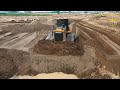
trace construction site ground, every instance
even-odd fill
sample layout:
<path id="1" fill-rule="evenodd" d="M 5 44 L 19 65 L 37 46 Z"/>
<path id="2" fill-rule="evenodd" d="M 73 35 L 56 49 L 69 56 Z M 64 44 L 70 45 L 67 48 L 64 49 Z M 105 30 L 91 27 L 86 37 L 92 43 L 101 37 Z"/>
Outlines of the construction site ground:
<path id="1" fill-rule="evenodd" d="M 95 15 L 84 14 L 82 15 L 62 15 L 40 16 L 15 16 L 0 16 L 0 78 L 2 79 L 7 78 L 15 79 L 19 78 L 23 79 L 28 78 L 36 78 L 34 77 L 39 78 L 43 77 L 42 74 L 44 74 L 44 76 L 49 74 L 52 75 L 56 74 L 57 78 L 61 77 L 60 74 L 66 77 L 67 78 L 66 74 L 71 76 L 72 79 L 74 78 L 85 79 L 103 79 L 120 78 L 119 75 L 120 69 L 119 64 L 120 66 L 120 43 L 119 26 L 115 27 L 110 27 L 108 23 L 108 27 L 100 24 L 109 18 L 111 17 L 109 16 L 99 18 L 99 24 L 98 21 Z M 50 32 L 51 26 L 55 24 L 55 19 L 58 18 L 69 18 L 70 28 L 76 35 L 77 39 L 74 43 L 66 42 L 54 42 L 45 40 L 45 39 Z M 30 21 L 26 21 L 26 19 L 30 19 L 34 19 Z M 118 17 L 119 15 L 113 15 L 111 18 L 114 16 Z M 75 77 L 74 77 L 71 75 L 75 75 Z M 47 75 L 46 78 L 48 77 Z"/>

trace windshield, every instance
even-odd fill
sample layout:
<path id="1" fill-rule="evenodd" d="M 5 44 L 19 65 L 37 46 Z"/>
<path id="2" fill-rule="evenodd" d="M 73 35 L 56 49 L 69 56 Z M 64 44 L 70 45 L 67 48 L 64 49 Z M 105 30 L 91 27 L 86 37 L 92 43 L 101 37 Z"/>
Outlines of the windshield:
<path id="1" fill-rule="evenodd" d="M 58 29 L 62 29 L 64 27 L 57 27 Z"/>

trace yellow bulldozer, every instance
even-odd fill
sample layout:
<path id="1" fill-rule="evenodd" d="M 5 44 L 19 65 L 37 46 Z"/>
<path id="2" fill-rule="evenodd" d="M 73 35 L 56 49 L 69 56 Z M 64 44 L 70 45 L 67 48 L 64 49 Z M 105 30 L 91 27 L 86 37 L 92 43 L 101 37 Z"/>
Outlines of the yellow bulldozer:
<path id="1" fill-rule="evenodd" d="M 56 19 L 57 22 L 56 23 L 52 28 L 51 34 L 50 32 L 47 38 L 45 39 L 50 40 L 51 40 L 55 42 L 61 41 L 65 41 L 74 42 L 75 40 L 75 35 L 76 34 L 72 33 L 72 29 L 71 31 L 68 23 L 68 19 Z"/>

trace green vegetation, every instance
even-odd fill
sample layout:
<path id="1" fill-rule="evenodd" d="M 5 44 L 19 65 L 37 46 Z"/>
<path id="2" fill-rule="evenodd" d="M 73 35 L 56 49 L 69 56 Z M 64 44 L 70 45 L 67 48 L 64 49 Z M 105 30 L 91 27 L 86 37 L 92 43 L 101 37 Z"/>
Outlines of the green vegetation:
<path id="1" fill-rule="evenodd" d="M 50 14 L 25 14 L 21 13 L 17 14 L 15 13 L 11 13 L 5 14 L 7 13 L 1 13 L 0 16 L 50 16 Z"/>
<path id="2" fill-rule="evenodd" d="M 60 11 L 53 11 L 53 13 L 61 14 L 60 13 Z"/>

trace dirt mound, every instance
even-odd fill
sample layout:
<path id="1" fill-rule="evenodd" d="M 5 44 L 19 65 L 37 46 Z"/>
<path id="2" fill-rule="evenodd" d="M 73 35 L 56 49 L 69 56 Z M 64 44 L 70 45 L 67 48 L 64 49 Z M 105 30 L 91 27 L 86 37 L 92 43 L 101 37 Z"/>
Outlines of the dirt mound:
<path id="1" fill-rule="evenodd" d="M 30 20 L 26 20 L 28 21 L 23 20 L 15 21 L 16 20 L 12 20 L 8 22 L 5 23 L 30 23 L 32 21 Z"/>
<path id="2" fill-rule="evenodd" d="M 40 23 L 46 23 L 48 19 L 44 17 L 40 17 L 39 19 Z"/>
<path id="3" fill-rule="evenodd" d="M 43 17 L 40 17 L 40 18 L 31 22 L 30 25 L 36 25 L 36 23 L 46 24 L 48 21 L 48 19 Z"/>
<path id="4" fill-rule="evenodd" d="M 25 52 L 17 50 L 2 49 L 0 49 L 0 77 L 1 79 L 5 78 L 9 78 L 14 75 L 18 73 L 19 73 L 23 74 L 27 72 L 26 70 L 28 70 L 25 68 L 28 68 L 29 64 L 24 63 L 28 60 L 29 60 L 28 57 L 29 54 Z"/>
<path id="5" fill-rule="evenodd" d="M 41 54 L 52 55 L 82 55 L 82 51 L 78 43 L 77 42 L 73 43 L 67 42 L 54 42 L 42 40 L 38 42 L 32 49 L 33 53 Z"/>
<path id="6" fill-rule="evenodd" d="M 42 23 L 41 20 L 35 20 L 31 22 L 30 25 L 37 25 L 37 26 Z M 43 22 L 45 22 L 44 20 Z"/>
<path id="7" fill-rule="evenodd" d="M 36 21 L 36 23 L 34 24 L 23 24 L 19 25 L 21 24 L 10 25 L 3 27 L 2 28 L 3 31 L 6 32 L 11 32 L 16 34 L 19 33 L 29 32 L 29 33 L 37 31 L 46 30 L 50 30 L 51 26 L 52 25 L 48 25 L 42 24 L 41 23 Z"/>
<path id="8" fill-rule="evenodd" d="M 45 22 L 41 22 L 40 20 L 35 20 L 35 21 L 33 21 L 32 23 L 29 24 L 31 26 L 32 26 L 39 31 L 39 30 L 50 30 L 51 27 L 51 25 L 48 25 Z M 40 29 L 38 30 L 38 29 Z"/>
<path id="9" fill-rule="evenodd" d="M 12 20 L 8 23 L 16 23 L 16 21 L 14 20 Z"/>
<path id="10" fill-rule="evenodd" d="M 56 19 L 51 19 L 47 21 L 47 24 L 50 25 L 55 25 L 57 21 Z"/>

